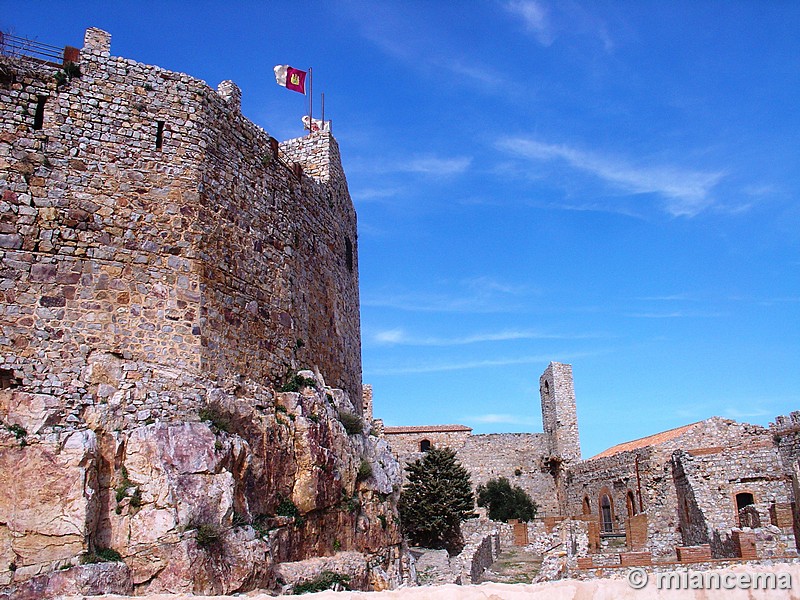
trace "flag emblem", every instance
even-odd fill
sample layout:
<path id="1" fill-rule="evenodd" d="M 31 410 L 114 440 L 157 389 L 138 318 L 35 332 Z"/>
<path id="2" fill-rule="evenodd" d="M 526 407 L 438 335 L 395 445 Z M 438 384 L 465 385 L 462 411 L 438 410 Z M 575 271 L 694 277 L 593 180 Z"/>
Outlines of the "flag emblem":
<path id="1" fill-rule="evenodd" d="M 278 84 L 289 89 L 300 93 L 305 94 L 305 86 L 306 72 L 286 65 L 276 65 L 274 69 L 276 80 Z"/>

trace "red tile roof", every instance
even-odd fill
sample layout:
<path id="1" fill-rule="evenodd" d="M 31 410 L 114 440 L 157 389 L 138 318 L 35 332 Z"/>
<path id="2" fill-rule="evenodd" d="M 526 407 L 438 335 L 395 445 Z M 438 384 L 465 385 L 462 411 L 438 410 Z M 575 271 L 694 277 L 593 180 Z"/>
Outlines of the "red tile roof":
<path id="1" fill-rule="evenodd" d="M 591 460 L 612 456 L 619 453 L 662 444 L 674 439 L 689 431 L 701 422 L 697 422 L 655 434 L 635 440 L 619 444 L 609 448 L 587 460 Z"/>
<path id="2" fill-rule="evenodd" d="M 472 428 L 461 425 L 453 424 L 449 425 L 412 426 L 390 427 L 384 427 L 384 434 L 390 435 L 393 434 L 418 433 L 454 432 L 471 432 Z"/>

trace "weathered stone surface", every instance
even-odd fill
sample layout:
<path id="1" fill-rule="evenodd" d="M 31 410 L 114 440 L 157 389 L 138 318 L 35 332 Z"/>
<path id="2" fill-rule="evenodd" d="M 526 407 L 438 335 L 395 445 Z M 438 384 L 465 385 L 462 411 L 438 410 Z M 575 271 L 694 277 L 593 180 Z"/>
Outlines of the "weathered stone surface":
<path id="1" fill-rule="evenodd" d="M 89 537 L 95 529 L 98 511 L 98 493 L 96 471 L 97 449 L 94 432 L 83 430 L 35 441 L 25 446 L 8 433 L 2 433 L 0 449 L 0 535 L 7 559 L 10 551 L 14 558 L 5 564 L 15 563 L 15 578 L 23 578 L 57 566 L 86 550 Z"/>
<path id="2" fill-rule="evenodd" d="M 59 409 L 59 402 L 54 396 L 47 394 L 35 394 L 7 389 L 0 391 L 0 419 L 6 423 L 21 426 L 28 433 L 37 435 L 46 425 L 52 425 L 58 417 Z"/>
<path id="3" fill-rule="evenodd" d="M 124 563 L 114 562 L 105 562 L 71 567 L 67 569 L 40 575 L 15 586 L 9 591 L 7 597 L 0 591 L 0 598 L 9 598 L 9 600 L 40 600 L 44 598 L 51 598 L 81 595 L 93 596 L 103 594 L 131 594 L 133 589 L 129 569 Z"/>

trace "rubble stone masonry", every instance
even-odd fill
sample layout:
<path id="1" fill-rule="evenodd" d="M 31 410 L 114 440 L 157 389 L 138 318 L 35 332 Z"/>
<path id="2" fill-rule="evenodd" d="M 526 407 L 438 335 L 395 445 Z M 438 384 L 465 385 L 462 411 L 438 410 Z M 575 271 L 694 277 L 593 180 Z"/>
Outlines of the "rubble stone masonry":
<path id="1" fill-rule="evenodd" d="M 78 418 L 91 395 L 84 379 L 93 356 L 112 356 L 146 365 L 139 377 L 157 377 L 162 390 L 181 390 L 171 401 L 177 403 L 191 397 L 192 385 L 176 379 L 194 373 L 219 381 L 245 378 L 278 383 L 289 371 L 310 366 L 324 375 L 328 384 L 346 390 L 353 398 L 361 397 L 361 372 L 356 219 L 335 141 L 327 131 L 279 144 L 240 113 L 240 92 L 233 82 L 222 82 L 218 91 L 187 75 L 110 56 L 110 35 L 90 28 L 80 55 L 80 76 L 59 85 L 54 78 L 55 67 L 23 59 L 4 59 L 0 95 L 0 253 L 3 262 L 0 289 L 0 375 L 4 388 L 18 385 L 44 395 L 64 408 L 61 419 Z"/>

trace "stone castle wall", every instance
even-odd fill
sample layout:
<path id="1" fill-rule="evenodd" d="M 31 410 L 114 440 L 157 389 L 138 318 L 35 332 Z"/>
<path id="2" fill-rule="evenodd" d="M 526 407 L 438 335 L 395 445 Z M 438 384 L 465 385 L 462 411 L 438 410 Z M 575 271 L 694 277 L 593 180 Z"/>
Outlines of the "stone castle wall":
<path id="1" fill-rule="evenodd" d="M 675 547 L 686 543 L 683 536 L 679 504 L 687 495 L 679 496 L 680 490 L 684 489 L 681 475 L 675 473 L 671 460 L 673 452 L 682 449 L 698 454 L 718 453 L 724 448 L 740 447 L 743 459 L 732 464 L 729 472 L 739 477 L 761 477 L 757 463 L 751 469 L 746 460 L 747 448 L 764 444 L 771 445 L 769 435 L 764 428 L 715 417 L 688 427 L 686 431 L 670 439 L 661 440 L 657 443 L 585 461 L 569 468 L 566 479 L 567 515 L 581 515 L 584 511 L 584 499 L 588 499 L 591 514 L 600 517 L 600 497 L 606 493 L 611 500 L 614 531 L 625 531 L 628 514 L 628 494 L 631 493 L 634 514 L 648 512 L 648 543 L 653 555 L 661 559 L 675 559 Z M 716 499 L 701 498 L 700 503 L 710 500 L 716 503 Z"/>
<path id="2" fill-rule="evenodd" d="M 456 431 L 436 431 L 434 427 L 386 428 L 384 435 L 402 465 L 422 458 L 424 454 L 420 449 L 420 443 L 425 439 L 433 446 L 448 447 L 456 451 L 458 460 L 470 472 L 472 483 L 475 488 L 491 479 L 503 477 L 526 491 L 539 505 L 539 516 L 552 516 L 559 513 L 554 480 L 547 467 L 547 442 L 545 434 L 517 433 L 472 435 L 469 427 Z"/>
<path id="3" fill-rule="evenodd" d="M 754 442 L 742 448 L 724 450 L 708 454 L 696 454 L 679 450 L 674 453 L 672 462 L 678 501 L 678 509 L 684 545 L 710 544 L 714 558 L 735 557 L 738 553 L 732 532 L 743 527 L 758 529 L 775 525 L 777 537 L 781 535 L 781 527 L 792 533 L 791 503 L 792 493 L 784 475 L 778 451 L 768 439 L 760 443 Z M 736 495 L 742 493 L 751 494 L 754 502 L 748 509 L 755 514 L 746 516 L 748 523 L 740 521 L 746 517 L 737 510 Z M 780 554 L 790 550 L 794 555 L 796 551 L 793 535 L 789 546 L 785 545 Z"/>
<path id="4" fill-rule="evenodd" d="M 786 474 L 791 474 L 793 465 L 800 459 L 800 411 L 795 411 L 786 416 L 780 416 L 776 417 L 775 422 L 770 424 L 770 431 L 773 435 L 773 439 L 779 449 Z"/>
<path id="5" fill-rule="evenodd" d="M 0 193 L 3 199 L 0 238 L 3 274 L 0 308 L 4 326 L 0 338 L 0 375 L 10 384 L 57 399 L 65 414 L 78 418 L 91 393 L 85 375 L 92 355 L 99 352 L 146 364 L 165 389 L 179 386 L 162 372 L 199 373 L 218 380 L 240 377 L 275 383 L 291 369 L 314 367 L 332 384 L 359 398 L 361 373 L 358 298 L 356 219 L 334 140 L 327 132 L 277 145 L 269 135 L 240 115 L 237 87 L 225 81 L 218 92 L 190 76 L 110 56 L 108 34 L 90 29 L 80 59 L 81 76 L 59 87 L 53 78 L 54 68 L 23 60 L 3 64 L 8 75 L 0 86 Z M 43 106 L 41 129 L 34 128 L 38 107 Z"/>

